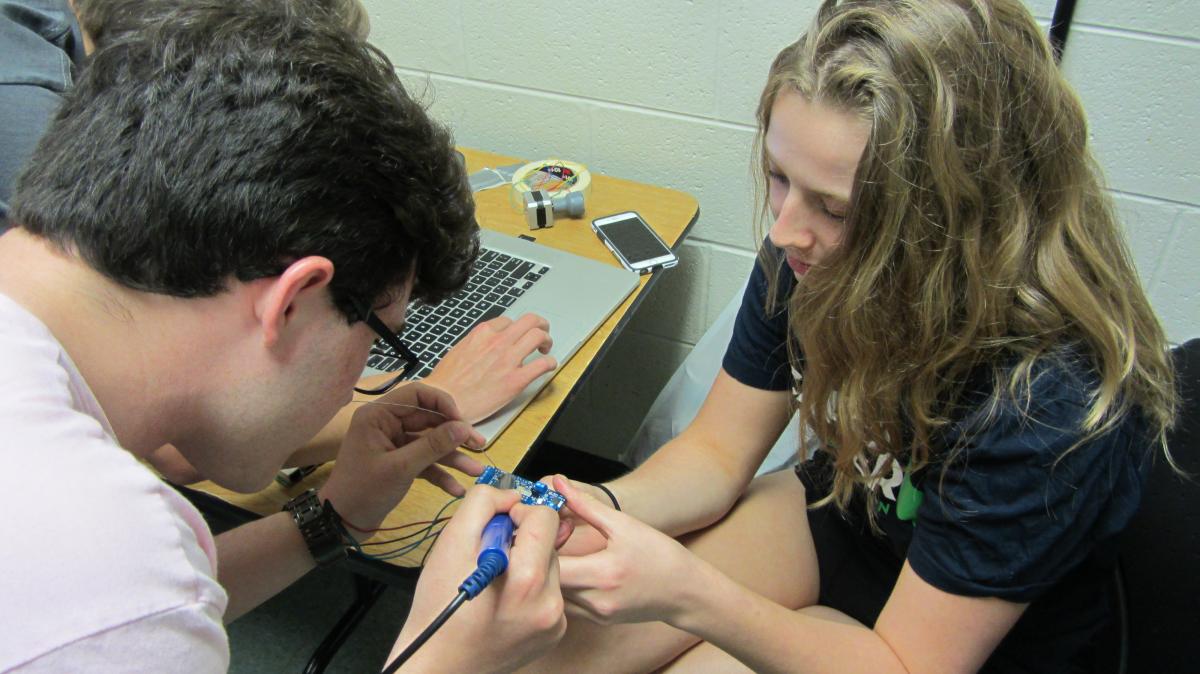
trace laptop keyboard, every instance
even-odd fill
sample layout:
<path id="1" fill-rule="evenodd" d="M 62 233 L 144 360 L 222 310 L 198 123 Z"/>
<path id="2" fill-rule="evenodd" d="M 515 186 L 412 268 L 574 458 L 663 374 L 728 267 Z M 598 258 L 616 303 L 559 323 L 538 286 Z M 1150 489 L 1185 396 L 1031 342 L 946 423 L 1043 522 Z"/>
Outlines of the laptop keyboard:
<path id="1" fill-rule="evenodd" d="M 448 350 L 478 324 L 499 316 L 548 272 L 549 266 L 484 247 L 476 260 L 468 282 L 463 288 L 438 304 L 412 303 L 406 311 L 405 326 L 399 337 L 419 359 L 421 364 L 409 378 L 418 380 L 429 374 Z M 399 369 L 405 364 L 391 348 L 381 340 L 377 340 L 372 347 L 367 365 L 390 373 Z"/>

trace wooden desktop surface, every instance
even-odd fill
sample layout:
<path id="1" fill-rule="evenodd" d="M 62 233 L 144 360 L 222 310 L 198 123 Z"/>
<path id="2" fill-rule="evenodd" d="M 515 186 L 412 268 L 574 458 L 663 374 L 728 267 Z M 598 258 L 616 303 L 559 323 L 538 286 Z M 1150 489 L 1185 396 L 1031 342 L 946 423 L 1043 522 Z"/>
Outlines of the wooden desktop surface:
<path id="1" fill-rule="evenodd" d="M 675 248 L 699 214 L 696 199 L 679 191 L 592 173 L 592 187 L 582 219 L 558 218 L 553 228 L 529 231 L 522 212 L 511 204 L 508 186 L 476 192 L 477 218 L 482 227 L 513 235 L 527 234 L 542 244 L 619 266 L 617 261 L 590 229 L 591 219 L 629 210 L 637 211 L 669 245 Z M 478 460 L 512 472 L 538 440 L 573 388 L 581 381 L 599 352 L 624 324 L 627 313 L 645 289 L 652 276 L 643 276 L 638 287 L 561 368 L 532 402 L 511 423 Z M 238 494 L 206 481 L 190 487 L 215 497 L 258 516 L 278 512 L 291 497 L 324 483 L 333 465 L 329 462 L 290 489 L 274 484 L 255 494 Z M 451 498 L 425 481 L 417 481 L 381 526 L 394 527 L 431 519 Z M 482 168 L 512 165 L 520 159 L 461 147 L 470 173 Z M 338 443 L 357 403 L 346 407 L 314 442 Z M 404 567 L 419 567 L 429 543 L 388 563 Z M 417 527 L 375 537 L 368 543 L 397 537 L 415 531 Z M 365 549 L 378 555 L 397 546 L 372 546 Z M 470 484 L 473 478 L 455 473 L 463 484 Z M 355 399 L 369 399 L 357 393 Z M 455 503 L 445 513 L 453 513 Z"/>

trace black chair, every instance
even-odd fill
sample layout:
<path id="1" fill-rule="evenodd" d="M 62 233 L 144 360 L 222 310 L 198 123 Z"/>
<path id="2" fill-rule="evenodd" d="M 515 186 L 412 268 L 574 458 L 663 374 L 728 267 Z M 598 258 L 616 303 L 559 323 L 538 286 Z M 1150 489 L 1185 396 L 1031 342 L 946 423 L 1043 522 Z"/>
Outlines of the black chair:
<path id="1" fill-rule="evenodd" d="M 1157 461 L 1149 477 L 1139 511 L 1121 537 L 1119 565 L 1114 580 L 1114 598 L 1119 618 L 1107 646 L 1116 652 L 1108 664 L 1097 670 L 1122 674 L 1156 674 L 1196 671 L 1195 639 L 1200 638 L 1200 339 L 1193 339 L 1172 350 L 1182 400 L 1177 423 L 1167 440 L 1177 464 L 1192 477 L 1186 478 L 1173 471 L 1164 459 Z"/>

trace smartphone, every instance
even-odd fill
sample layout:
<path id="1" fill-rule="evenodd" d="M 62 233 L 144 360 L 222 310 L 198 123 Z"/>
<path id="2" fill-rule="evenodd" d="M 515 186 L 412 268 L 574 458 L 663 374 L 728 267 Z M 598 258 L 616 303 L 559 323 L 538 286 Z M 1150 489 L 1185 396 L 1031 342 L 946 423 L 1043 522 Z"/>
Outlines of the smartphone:
<path id="1" fill-rule="evenodd" d="M 636 212 L 628 211 L 592 220 L 592 228 L 601 240 L 617 258 L 625 268 L 640 274 L 647 274 L 657 270 L 673 267 L 678 264 L 678 258 L 641 217 Z"/>

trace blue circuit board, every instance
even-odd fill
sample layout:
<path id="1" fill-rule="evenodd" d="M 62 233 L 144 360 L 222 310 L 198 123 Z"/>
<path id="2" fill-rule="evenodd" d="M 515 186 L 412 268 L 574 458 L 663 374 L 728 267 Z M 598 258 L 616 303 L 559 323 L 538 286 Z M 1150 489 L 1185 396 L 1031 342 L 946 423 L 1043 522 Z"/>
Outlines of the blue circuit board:
<path id="1" fill-rule="evenodd" d="M 530 505 L 544 505 L 558 512 L 565 503 L 565 497 L 560 493 L 550 488 L 544 483 L 536 482 L 508 473 L 493 466 L 487 466 L 482 474 L 477 478 L 476 483 L 489 485 L 501 489 L 514 489 L 520 494 L 522 503 Z"/>

